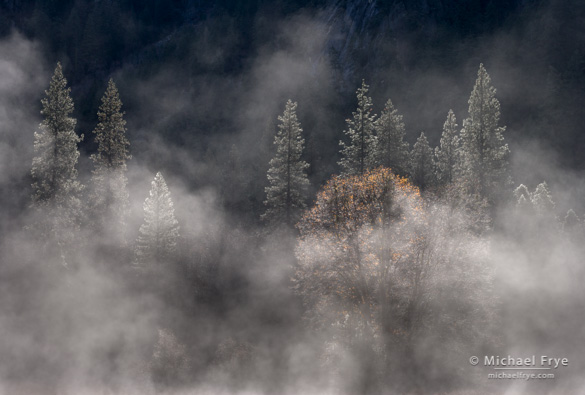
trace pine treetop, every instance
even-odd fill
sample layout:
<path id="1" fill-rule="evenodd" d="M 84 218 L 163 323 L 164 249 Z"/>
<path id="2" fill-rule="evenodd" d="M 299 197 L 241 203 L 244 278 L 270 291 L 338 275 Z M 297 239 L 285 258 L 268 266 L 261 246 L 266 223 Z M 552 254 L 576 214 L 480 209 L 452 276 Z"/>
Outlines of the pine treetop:
<path id="1" fill-rule="evenodd" d="M 349 129 L 344 131 L 345 135 L 349 137 L 349 145 L 340 140 L 341 152 L 343 157 L 339 163 L 342 167 L 345 174 L 362 174 L 367 170 L 376 164 L 376 137 L 374 134 L 374 121 L 376 117 L 372 112 L 372 99 L 367 95 L 369 87 L 362 79 L 362 85 L 356 92 L 358 103 L 358 107 L 352 114 L 353 118 L 345 120 Z"/>
<path id="2" fill-rule="evenodd" d="M 390 99 L 388 99 L 383 110 L 378 118 L 375 122 L 375 126 L 377 141 L 376 165 L 380 165 L 391 168 L 396 174 L 405 174 L 408 166 L 407 161 L 409 144 L 404 141 L 405 131 L 405 127 L 402 114 L 400 115 Z"/>
<path id="3" fill-rule="evenodd" d="M 60 127 L 62 122 L 68 122 L 67 126 L 74 127 L 77 122 L 73 119 L 67 117 L 73 112 L 74 108 L 73 100 L 70 96 L 71 89 L 67 86 L 67 81 L 63 74 L 61 63 L 58 62 L 50 82 L 49 89 L 45 91 L 46 97 L 41 100 L 43 108 L 40 113 L 45 116 L 44 124 L 54 126 L 52 125 L 59 125 Z"/>
<path id="4" fill-rule="evenodd" d="M 443 130 L 439 145 L 435 150 L 436 161 L 438 176 L 441 182 L 446 183 L 450 183 L 456 178 L 456 173 L 459 169 L 461 165 L 459 151 L 460 143 L 460 139 L 457 127 L 458 127 L 457 121 L 453 111 L 449 110 L 448 114 L 443 126 Z"/>
<path id="5" fill-rule="evenodd" d="M 99 123 L 93 131 L 96 135 L 95 139 L 98 144 L 98 152 L 91 157 L 98 168 L 122 168 L 126 166 L 126 160 L 131 159 L 129 152 L 129 142 L 125 134 L 126 130 L 126 122 L 123 117 L 126 113 L 121 110 L 122 105 L 117 88 L 113 80 L 110 79 L 105 93 L 102 98 L 102 102 L 98 111 L 98 117 Z"/>

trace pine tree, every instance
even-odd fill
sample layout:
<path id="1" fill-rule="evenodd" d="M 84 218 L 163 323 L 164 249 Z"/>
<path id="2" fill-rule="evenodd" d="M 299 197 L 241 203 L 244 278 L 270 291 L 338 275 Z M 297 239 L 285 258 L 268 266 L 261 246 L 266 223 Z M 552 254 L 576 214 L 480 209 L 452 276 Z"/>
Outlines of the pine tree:
<path id="1" fill-rule="evenodd" d="M 44 117 L 39 129 L 34 136 L 34 155 L 31 172 L 33 183 L 33 206 L 39 209 L 41 221 L 37 224 L 37 228 L 41 233 L 45 241 L 52 240 L 65 265 L 67 261 L 67 255 L 71 250 L 80 226 L 81 210 L 81 203 L 78 197 L 84 187 L 77 181 L 77 172 L 76 167 L 79 156 L 77 145 L 83 138 L 75 133 L 76 120 L 70 116 L 74 108 L 67 82 L 63 74 L 61 65 L 58 63 L 49 85 L 49 89 L 45 91 L 46 97 L 40 101 L 43 107 L 41 113 Z"/>
<path id="2" fill-rule="evenodd" d="M 575 234 L 579 231 L 581 226 L 581 222 L 579 218 L 574 211 L 575 210 L 569 209 L 563 221 L 563 222 L 562 226 L 564 231 L 570 234 Z"/>
<path id="3" fill-rule="evenodd" d="M 403 122 L 403 116 L 398 113 L 390 99 L 389 99 L 379 117 L 375 122 L 375 126 L 377 141 L 376 164 L 392 169 L 395 174 L 406 175 L 408 167 L 409 145 L 404 141 L 405 131 L 405 126 Z"/>
<path id="4" fill-rule="evenodd" d="M 414 144 L 410 159 L 411 170 L 410 170 L 413 182 L 423 190 L 435 183 L 434 170 L 433 152 L 424 133 L 421 134 L 416 143 Z"/>
<path id="5" fill-rule="evenodd" d="M 521 184 L 514 190 L 513 195 L 518 205 L 523 198 L 524 200 L 525 201 L 531 201 L 532 197 L 532 195 L 524 184 Z"/>
<path id="6" fill-rule="evenodd" d="M 131 158 L 129 151 L 129 142 L 125 134 L 126 130 L 125 126 L 126 122 L 123 118 L 124 114 L 121 110 L 122 105 L 115 83 L 110 79 L 107 89 L 102 99 L 102 103 L 99 108 L 98 115 L 99 122 L 94 131 L 96 141 L 98 145 L 97 153 L 91 156 L 94 166 L 92 181 L 93 188 L 92 195 L 92 204 L 99 230 L 107 230 L 109 234 L 125 243 L 125 228 L 128 211 L 128 196 L 126 172 L 127 168 L 126 161 Z"/>
<path id="7" fill-rule="evenodd" d="M 267 174 L 270 185 L 265 188 L 267 198 L 264 203 L 268 207 L 262 218 L 273 223 L 281 222 L 290 226 L 296 221 L 299 210 L 305 207 L 305 195 L 309 182 L 305 171 L 309 165 L 301 159 L 304 146 L 304 140 L 302 136 L 302 130 L 296 114 L 297 103 L 288 99 L 283 115 L 277 118 L 281 122 L 273 143 L 277 146 L 275 157 L 270 162 L 270 167 Z"/>
<path id="8" fill-rule="evenodd" d="M 150 265 L 156 265 L 163 264 L 173 258 L 176 251 L 179 234 L 179 226 L 174 214 L 173 204 L 170 193 L 162 174 L 158 172 L 151 184 L 151 188 L 149 196 L 144 203 L 144 222 L 140 228 L 135 250 L 135 260 L 137 264 Z"/>
<path id="9" fill-rule="evenodd" d="M 500 104 L 495 96 L 496 90 L 491 84 L 491 80 L 484 66 L 480 64 L 477 79 L 469 100 L 469 117 L 464 122 L 461 134 L 462 172 L 464 184 L 469 194 L 476 194 L 483 198 L 487 198 L 492 206 L 501 196 L 505 188 L 510 182 L 508 166 L 509 149 L 507 144 L 505 144 L 503 135 L 505 128 L 498 125 L 500 116 Z"/>
<path id="10" fill-rule="evenodd" d="M 437 175 L 438 180 L 443 184 L 450 184 L 455 180 L 457 171 L 460 164 L 459 148 L 460 146 L 460 138 L 458 134 L 456 119 L 455 115 L 452 110 L 449 110 L 446 121 L 443 126 L 442 136 L 440 140 L 440 146 L 435 148 Z"/>
<path id="11" fill-rule="evenodd" d="M 532 194 L 524 184 L 520 184 L 513 192 L 513 195 L 516 202 L 516 207 L 526 214 L 533 214 L 534 210 L 532 203 Z"/>
<path id="12" fill-rule="evenodd" d="M 542 182 L 537 186 L 535 190 L 531 195 L 531 200 L 535 210 L 538 215 L 548 217 L 554 217 L 555 204 L 552 198 L 550 191 L 546 182 Z"/>
<path id="13" fill-rule="evenodd" d="M 339 164 L 343 168 L 343 173 L 349 175 L 362 174 L 367 170 L 376 165 L 376 137 L 374 134 L 374 125 L 375 115 L 371 115 L 372 109 L 372 99 L 367 96 L 369 86 L 362 80 L 362 86 L 357 90 L 358 108 L 353 114 L 353 118 L 346 120 L 348 127 L 344 132 L 349 139 L 349 145 L 340 140 L 342 158 Z"/>

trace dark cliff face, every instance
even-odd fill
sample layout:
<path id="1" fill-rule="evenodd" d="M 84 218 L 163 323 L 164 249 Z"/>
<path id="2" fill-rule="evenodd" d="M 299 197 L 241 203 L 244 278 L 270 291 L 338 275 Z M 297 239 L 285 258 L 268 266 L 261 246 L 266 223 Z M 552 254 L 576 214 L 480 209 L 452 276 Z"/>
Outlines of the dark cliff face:
<path id="1" fill-rule="evenodd" d="M 521 1 L 500 2 L 470 1 L 461 2 L 457 1 L 424 0 L 418 1 L 388 1 L 363 0 L 350 2 L 341 1 L 327 3 L 325 10 L 326 21 L 337 34 L 331 38 L 330 44 L 340 63 L 356 74 L 363 70 L 370 73 L 381 67 L 393 65 L 400 69 L 412 69 L 433 58 L 437 61 L 446 61 L 437 53 L 441 49 L 445 49 L 462 40 L 472 40 L 502 27 L 510 17 L 517 17 L 521 9 Z"/>
<path id="2" fill-rule="evenodd" d="M 205 33 L 218 36 L 210 38 L 220 44 L 226 40 L 220 36 L 237 35 L 237 58 L 226 59 L 230 64 L 221 66 L 232 70 L 243 64 L 242 58 L 253 56 L 254 50 L 272 39 L 263 35 L 265 26 L 299 13 L 314 15 L 326 25 L 328 30 L 328 48 L 333 54 L 333 60 L 339 63 L 345 75 L 358 74 L 365 67 L 373 68 L 388 61 L 388 55 L 393 55 L 402 67 L 413 67 L 431 46 L 485 33 L 501 26 L 510 16 L 518 13 L 523 1 L 450 1 L 438 0 L 392 1 L 361 0 L 353 1 L 264 1 L 166 1 L 156 0 L 140 1 L 126 0 L 114 2 L 110 1 L 71 0 L 65 1 L 42 0 L 34 1 L 4 0 L 0 3 L 1 33 L 5 35 L 14 27 L 47 44 L 49 56 L 61 58 L 65 55 L 70 61 L 68 67 L 75 81 L 87 75 L 108 73 L 128 62 L 140 62 L 150 51 L 160 53 L 173 46 L 187 34 L 193 39 L 201 34 L 200 27 L 206 24 L 223 25 L 214 31 L 204 27 Z"/>
<path id="3" fill-rule="evenodd" d="M 567 165 L 581 167 L 585 162 L 578 153 L 585 146 L 580 129 L 585 120 L 580 110 L 585 82 L 585 5 L 576 0 L 512 0 L 389 0 L 238 1 L 132 0 L 110 1 L 76 0 L 0 0 L 0 34 L 7 36 L 14 29 L 41 43 L 49 66 L 60 60 L 73 87 L 81 130 L 89 129 L 106 79 L 113 75 L 128 89 L 125 102 L 128 113 L 141 111 L 142 100 L 132 94 L 141 81 L 156 81 L 158 94 L 179 91 L 192 105 L 181 104 L 186 110 L 164 115 L 164 137 L 188 145 L 193 136 L 237 132 L 244 128 L 269 129 L 280 109 L 267 103 L 296 98 L 307 122 L 306 129 L 319 128 L 326 136 L 321 143 L 335 144 L 354 105 L 354 93 L 363 78 L 370 84 L 376 113 L 389 97 L 404 115 L 410 141 L 424 130 L 435 145 L 446 113 L 451 107 L 460 120 L 466 116 L 467 100 L 480 61 L 487 66 L 502 103 L 502 120 L 512 132 L 509 137 L 528 135 L 542 137 L 562 151 Z M 268 107 L 263 113 L 246 108 L 238 112 L 250 126 L 234 115 L 234 108 L 252 104 Z M 242 98 L 251 92 L 259 97 L 256 101 Z M 148 127 L 158 134 L 156 125 Z"/>

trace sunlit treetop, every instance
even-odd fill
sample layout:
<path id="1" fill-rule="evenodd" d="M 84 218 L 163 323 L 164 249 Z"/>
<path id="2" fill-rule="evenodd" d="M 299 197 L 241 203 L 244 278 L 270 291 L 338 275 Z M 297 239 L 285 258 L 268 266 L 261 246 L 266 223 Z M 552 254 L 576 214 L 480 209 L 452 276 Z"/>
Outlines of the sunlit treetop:
<path id="1" fill-rule="evenodd" d="M 49 85 L 49 89 L 45 91 L 46 97 L 41 100 L 43 120 L 35 137 L 34 147 L 35 155 L 33 159 L 31 174 L 34 182 L 33 187 L 34 191 L 33 200 L 36 204 L 57 201 L 61 204 L 71 196 L 81 191 L 82 187 L 77 181 L 77 171 L 76 166 L 80 155 L 76 145 L 84 138 L 75 133 L 76 120 L 71 117 L 74 107 L 67 81 L 63 74 L 62 66 L 58 63 Z"/>
<path id="2" fill-rule="evenodd" d="M 288 100 L 282 115 L 277 118 L 280 122 L 275 138 L 276 153 L 269 163 L 270 167 L 267 174 L 270 185 L 265 188 L 267 197 L 264 203 L 267 207 L 262 219 L 274 225 L 281 224 L 292 225 L 298 218 L 299 210 L 305 207 L 304 200 L 309 183 L 306 172 L 309 166 L 302 158 L 304 147 L 304 139 L 302 135 L 302 129 L 296 113 L 297 103 Z"/>
<path id="3" fill-rule="evenodd" d="M 344 132 L 348 138 L 349 142 L 340 141 L 342 159 L 339 162 L 344 174 L 361 174 L 375 166 L 377 158 L 377 138 L 374 132 L 375 126 L 374 122 L 376 117 L 372 112 L 372 99 L 368 95 L 369 86 L 363 80 L 361 87 L 356 91 L 358 106 L 351 119 L 346 119 L 347 128 Z"/>
<path id="4" fill-rule="evenodd" d="M 335 176 L 330 180 L 326 184 L 318 194 L 314 206 L 305 213 L 298 225 L 302 235 L 314 232 L 320 229 L 329 232 L 353 232 L 365 225 L 382 226 L 404 217 L 407 211 L 412 212 L 421 211 L 420 193 L 418 188 L 409 183 L 407 179 L 394 175 L 390 169 L 381 167 L 373 170 L 367 170 L 363 175 L 341 176 Z M 410 210 L 404 210 L 407 205 Z"/>

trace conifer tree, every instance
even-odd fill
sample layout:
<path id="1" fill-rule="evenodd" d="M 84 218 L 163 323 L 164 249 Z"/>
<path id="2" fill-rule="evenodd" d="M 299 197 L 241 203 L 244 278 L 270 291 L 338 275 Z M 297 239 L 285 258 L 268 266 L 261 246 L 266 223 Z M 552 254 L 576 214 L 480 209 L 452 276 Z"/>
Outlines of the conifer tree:
<path id="1" fill-rule="evenodd" d="M 525 213 L 529 214 L 533 214 L 534 210 L 532 203 L 532 194 L 524 184 L 520 184 L 513 192 L 514 199 L 516 202 L 516 207 Z"/>
<path id="2" fill-rule="evenodd" d="M 443 184 L 450 184 L 455 180 L 457 171 L 460 164 L 459 152 L 460 142 L 460 138 L 458 134 L 456 119 L 455 115 L 452 110 L 449 110 L 446 121 L 443 126 L 442 136 L 440 140 L 440 146 L 435 148 L 436 165 L 437 173 L 437 179 Z"/>
<path id="3" fill-rule="evenodd" d="M 520 184 L 513 192 L 514 197 L 518 205 L 520 202 L 523 198 L 523 201 L 531 201 L 532 197 L 532 195 L 524 184 Z"/>
<path id="4" fill-rule="evenodd" d="M 304 147 L 304 140 L 302 136 L 302 129 L 296 115 L 297 103 L 288 99 L 283 115 L 278 117 L 280 123 L 274 141 L 276 148 L 276 155 L 270 162 L 270 167 L 267 174 L 270 185 L 265 188 L 267 197 L 264 203 L 268 208 L 262 218 L 273 223 L 284 223 L 290 226 L 296 221 L 299 210 L 305 207 L 305 195 L 309 182 L 305 171 L 309 165 L 301 158 Z"/>
<path id="5" fill-rule="evenodd" d="M 580 230 L 581 222 L 579 218 L 574 211 L 575 210 L 569 209 L 563 221 L 563 222 L 562 226 L 564 231 L 571 234 L 575 234 Z"/>
<path id="6" fill-rule="evenodd" d="M 374 134 L 374 125 L 375 115 L 371 114 L 372 110 L 372 99 L 367 96 L 369 86 L 362 80 L 362 86 L 357 91 L 358 106 L 351 119 L 346 120 L 348 127 L 344 132 L 349 139 L 349 145 L 340 140 L 342 158 L 339 163 L 343 170 L 343 173 L 349 175 L 362 174 L 367 170 L 375 166 L 377 161 L 376 156 L 376 137 Z"/>
<path id="7" fill-rule="evenodd" d="M 151 190 L 143 205 L 144 211 L 144 221 L 139 230 L 139 235 L 136 242 L 135 255 L 135 260 L 137 264 L 149 265 L 157 265 L 166 263 L 173 258 L 176 251 L 179 234 L 179 226 L 174 214 L 174 208 L 170 193 L 162 174 L 158 172 L 151 184 Z"/>
<path id="8" fill-rule="evenodd" d="M 421 133 L 420 137 L 417 140 L 413 147 L 410 158 L 411 170 L 410 170 L 413 182 L 423 190 L 434 184 L 435 179 L 434 174 L 434 163 L 433 152 L 424 133 Z"/>
<path id="9" fill-rule="evenodd" d="M 542 182 L 537 186 L 535 190 L 531 195 L 531 200 L 535 210 L 538 215 L 549 217 L 553 217 L 554 215 L 555 204 L 552 198 L 550 191 L 546 182 Z"/>
<path id="10" fill-rule="evenodd" d="M 77 172 L 76 167 L 79 156 L 77 145 L 83 138 L 75 133 L 76 120 L 70 116 L 74 108 L 67 82 L 63 74 L 61 65 L 58 63 L 49 85 L 49 89 L 45 91 L 46 97 L 41 100 L 44 119 L 34 137 L 34 155 L 31 172 L 33 183 L 33 206 L 39 209 L 41 219 L 37 227 L 45 241 L 53 240 L 53 245 L 61 256 L 65 265 L 67 262 L 67 255 L 75 241 L 75 237 L 78 233 L 82 211 L 79 195 L 83 187 L 77 180 Z"/>
<path id="11" fill-rule="evenodd" d="M 98 118 L 99 122 L 94 131 L 98 146 L 96 154 L 90 155 L 94 165 L 92 180 L 92 204 L 99 230 L 105 230 L 106 224 L 108 233 L 125 243 L 125 228 L 128 211 L 128 197 L 126 172 L 127 168 L 126 161 L 131 158 L 129 151 L 129 142 L 125 134 L 126 130 L 125 126 L 126 122 L 123 118 L 124 114 L 121 110 L 122 105 L 115 83 L 110 79 L 98 112 Z"/>
<path id="12" fill-rule="evenodd" d="M 379 117 L 375 122 L 375 127 L 377 139 L 376 165 L 380 165 L 391 169 L 396 174 L 405 175 L 409 166 L 408 164 L 409 148 L 408 142 L 404 142 L 405 130 L 405 126 L 403 122 L 403 116 L 398 113 L 391 100 L 389 99 Z"/>
<path id="13" fill-rule="evenodd" d="M 469 118 L 465 119 L 461 133 L 462 177 L 468 193 L 476 194 L 482 198 L 486 198 L 491 205 L 496 202 L 510 182 L 508 166 L 509 149 L 504 140 L 505 127 L 499 126 L 500 112 L 500 104 L 495 96 L 496 90 L 491 84 L 491 80 L 484 66 L 480 64 L 477 79 L 469 100 Z"/>

